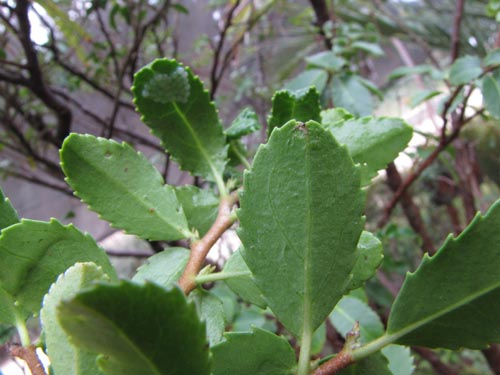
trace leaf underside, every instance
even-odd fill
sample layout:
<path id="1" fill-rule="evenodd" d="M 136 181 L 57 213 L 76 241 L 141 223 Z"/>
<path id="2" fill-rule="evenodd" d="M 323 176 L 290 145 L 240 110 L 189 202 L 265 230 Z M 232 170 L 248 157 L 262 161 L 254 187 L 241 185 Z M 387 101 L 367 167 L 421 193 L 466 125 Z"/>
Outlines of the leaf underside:
<path id="1" fill-rule="evenodd" d="M 299 336 L 307 329 L 311 333 L 318 328 L 342 295 L 355 261 L 355 251 L 364 221 L 362 215 L 364 203 L 358 172 L 345 148 L 338 145 L 330 133 L 313 121 L 305 125 L 293 121 L 274 131 L 268 144 L 259 147 L 251 172 L 245 175 L 244 190 L 241 196 L 241 208 L 238 214 L 241 224 L 239 233 L 244 246 L 243 256 L 267 302 L 280 321 L 294 334 Z"/>

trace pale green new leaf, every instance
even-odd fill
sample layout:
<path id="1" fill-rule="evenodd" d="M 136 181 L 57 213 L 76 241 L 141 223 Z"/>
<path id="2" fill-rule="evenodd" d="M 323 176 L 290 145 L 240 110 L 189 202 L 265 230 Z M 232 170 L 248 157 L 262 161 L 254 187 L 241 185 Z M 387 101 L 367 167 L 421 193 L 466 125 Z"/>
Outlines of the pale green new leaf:
<path id="1" fill-rule="evenodd" d="M 253 327 L 252 332 L 225 333 L 225 341 L 212 348 L 213 360 L 213 375 L 291 375 L 295 374 L 296 362 L 294 350 L 285 339 L 270 332 Z"/>
<path id="2" fill-rule="evenodd" d="M 90 209 L 98 213 L 113 226 L 145 239 L 154 240 L 177 240 L 191 236 L 185 216 L 175 194 L 173 187 L 165 185 L 161 175 L 144 156 L 125 143 L 120 144 L 114 141 L 87 135 L 71 134 L 64 142 L 60 153 L 62 169 L 67 177 L 66 180 L 78 196 L 88 205 Z"/>
<path id="3" fill-rule="evenodd" d="M 398 345 L 388 345 L 381 350 L 381 353 L 387 358 L 389 362 L 388 366 L 391 371 L 393 375 L 412 375 L 415 369 L 414 360 L 410 348 Z"/>
<path id="4" fill-rule="evenodd" d="M 456 60 L 451 67 L 449 75 L 449 79 L 451 84 L 455 86 L 465 84 L 479 77 L 482 72 L 481 63 L 480 59 L 476 56 L 465 56 Z"/>
<path id="5" fill-rule="evenodd" d="M 82 289 L 90 286 L 98 280 L 105 281 L 109 279 L 102 270 L 93 263 L 78 263 L 68 269 L 64 274 L 60 275 L 43 299 L 43 306 L 40 316 L 47 349 L 54 375 L 96 375 L 101 373 L 98 369 L 96 361 L 96 354 L 74 347 L 70 342 L 66 334 L 58 322 L 56 315 L 56 307 L 63 300 L 72 298 Z"/>
<path id="6" fill-rule="evenodd" d="M 331 87 L 331 94 L 335 107 L 339 107 L 344 108 L 356 116 L 367 116 L 373 112 L 373 100 L 370 91 L 363 83 L 359 76 L 352 74 L 345 74 L 341 75 L 337 75 L 333 77 Z"/>
<path id="7" fill-rule="evenodd" d="M 362 287 L 365 281 L 371 278 L 375 274 L 383 259 L 383 249 L 382 244 L 376 236 L 369 232 L 363 231 L 360 237 L 357 247 L 357 259 L 352 271 L 352 277 L 347 287 L 349 291 Z"/>
<path id="8" fill-rule="evenodd" d="M 201 189 L 193 185 L 185 185 L 187 186 L 176 187 L 174 188 L 178 200 L 182 207 L 188 223 L 190 231 L 194 228 L 198 233 L 202 237 L 210 228 L 213 224 L 218 214 L 219 199 L 212 190 Z"/>
<path id="9" fill-rule="evenodd" d="M 210 375 L 209 351 L 206 343 L 205 328 L 198 318 L 195 306 L 191 303 L 187 303 L 185 296 L 177 287 L 168 290 L 151 283 L 140 285 L 123 281 L 119 284 L 99 285 L 80 293 L 73 298 L 60 304 L 58 310 L 59 321 L 73 343 L 80 348 L 93 351 L 99 354 L 98 363 L 100 370 L 106 375 L 162 375 L 166 374 L 189 375 Z"/>
<path id="10" fill-rule="evenodd" d="M 500 49 L 496 48 L 488 52 L 483 61 L 484 65 L 488 67 L 498 65 L 500 65 Z"/>
<path id="11" fill-rule="evenodd" d="M 198 314 L 201 320 L 205 322 L 207 339 L 210 345 L 211 346 L 215 345 L 222 341 L 226 322 L 223 304 L 221 300 L 214 294 L 201 289 L 196 289 L 190 295 L 190 299 L 192 299 L 196 305 Z"/>
<path id="12" fill-rule="evenodd" d="M 320 354 L 324 347 L 327 337 L 326 326 L 325 322 L 319 326 L 319 327 L 314 333 L 312 338 L 311 345 L 311 355 L 316 355 Z"/>
<path id="13" fill-rule="evenodd" d="M 363 168 L 363 184 L 367 184 L 377 171 L 384 168 L 398 156 L 399 152 L 403 151 L 406 147 L 412 136 L 413 132 L 411 126 L 407 124 L 404 120 L 397 118 L 388 118 L 384 117 L 376 118 L 370 116 L 357 119 L 349 119 L 344 121 L 334 114 L 329 114 L 334 110 L 326 110 L 321 113 L 323 126 L 330 130 L 339 143 L 346 145 L 354 162 L 362 164 Z M 347 119 L 347 114 L 343 116 Z"/>
<path id="14" fill-rule="evenodd" d="M 412 274 L 408 275 L 394 304 L 389 319 L 386 340 L 401 344 L 454 349 L 462 347 L 477 349 L 485 348 L 488 344 L 500 342 L 500 330 L 498 326 L 498 318 L 500 314 L 500 214 L 500 201 L 497 201 L 484 216 L 478 214 L 465 230 L 456 239 L 450 236 L 434 256 L 425 256 L 419 268 Z"/>
<path id="15" fill-rule="evenodd" d="M 350 47 L 356 49 L 360 50 L 375 56 L 379 57 L 384 55 L 384 51 L 382 49 L 379 44 L 365 41 L 357 41 L 353 43 L 352 43 Z"/>
<path id="16" fill-rule="evenodd" d="M 245 174 L 244 191 L 241 196 L 240 223 L 240 235 L 245 249 L 243 256 L 269 306 L 283 324 L 295 335 L 312 334 L 326 318 L 342 295 L 355 262 L 355 251 L 364 221 L 362 215 L 364 200 L 360 187 L 359 172 L 352 162 L 346 148 L 339 145 L 330 133 L 314 122 L 304 124 L 293 121 L 275 130 L 266 145 L 260 146 L 255 158 L 251 172 Z"/>
<path id="17" fill-rule="evenodd" d="M 189 171 L 193 174 L 217 183 L 219 188 L 223 187 L 222 175 L 226 164 L 227 152 L 226 142 L 216 109 L 208 94 L 199 78 L 192 73 L 190 69 L 174 60 L 158 59 L 136 73 L 132 89 L 138 111 L 142 114 L 142 119 L 145 123 L 160 140 L 163 146 L 179 164 L 181 169 Z"/>
<path id="18" fill-rule="evenodd" d="M 413 108 L 430 99 L 436 96 L 441 94 L 443 92 L 436 90 L 424 90 L 416 93 L 411 97 L 410 102 L 410 106 Z"/>
<path id="19" fill-rule="evenodd" d="M 145 264 L 142 265 L 134 276 L 132 280 L 138 282 L 150 281 L 165 287 L 169 287 L 178 281 L 186 266 L 190 255 L 190 251 L 181 247 L 172 247 L 167 249 L 152 256 L 147 259 Z"/>
<path id="20" fill-rule="evenodd" d="M 227 278 L 225 282 L 229 287 L 245 301 L 249 302 L 262 308 L 266 308 L 267 304 L 263 298 L 261 292 L 256 285 L 253 277 L 246 263 L 242 256 L 242 251 L 241 248 L 239 250 L 235 251 L 227 261 L 224 266 L 223 272 L 228 274 L 235 273 L 244 273 L 248 272 L 250 275 Z"/>
<path id="21" fill-rule="evenodd" d="M 489 74 L 485 76 L 482 80 L 482 85 L 481 89 L 483 97 L 483 103 L 488 112 L 495 118 L 500 118 L 500 71 L 498 71 L 493 74 Z"/>
<path id="22" fill-rule="evenodd" d="M 225 130 L 226 137 L 230 140 L 237 139 L 261 129 L 261 125 L 259 121 L 258 117 L 254 110 L 248 107 L 242 110 L 234 120 L 228 129 Z"/>
<path id="23" fill-rule="evenodd" d="M 116 274 L 105 253 L 88 234 L 84 234 L 71 225 L 64 226 L 53 218 L 50 222 L 43 222 L 28 220 L 23 220 L 19 223 L 4 229 L 0 237 L 0 285 L 11 295 L 18 306 L 32 313 L 36 313 L 40 310 L 43 297 L 57 277 L 77 262 L 93 262 L 102 267 L 105 273 L 109 275 L 112 279 L 116 279 Z"/>
<path id="24" fill-rule="evenodd" d="M 11 225 L 15 224 L 19 222 L 18 214 L 11 204 L 9 199 L 4 196 L 2 189 L 0 189 L 0 231 L 5 228 Z"/>
<path id="25" fill-rule="evenodd" d="M 330 51 L 323 51 L 318 53 L 311 56 L 306 57 L 305 60 L 308 64 L 308 65 L 313 67 L 327 70 L 333 73 L 340 70 L 346 65 L 347 61 L 343 58 L 336 55 Z"/>
<path id="26" fill-rule="evenodd" d="M 320 97 L 315 87 L 309 87 L 309 88 L 293 92 L 285 90 L 276 92 L 272 100 L 273 104 L 271 113 L 268 122 L 268 134 L 270 135 L 274 128 L 283 126 L 286 123 L 291 120 L 295 120 L 303 122 L 310 121 L 308 120 L 320 121 L 320 114 L 321 110 L 320 103 Z"/>
<path id="27" fill-rule="evenodd" d="M 311 86 L 315 87 L 317 91 L 321 93 L 325 89 L 328 79 L 328 73 L 323 69 L 309 69 L 301 73 L 291 80 L 285 84 L 284 89 L 292 91 L 296 91 L 306 89 Z"/>

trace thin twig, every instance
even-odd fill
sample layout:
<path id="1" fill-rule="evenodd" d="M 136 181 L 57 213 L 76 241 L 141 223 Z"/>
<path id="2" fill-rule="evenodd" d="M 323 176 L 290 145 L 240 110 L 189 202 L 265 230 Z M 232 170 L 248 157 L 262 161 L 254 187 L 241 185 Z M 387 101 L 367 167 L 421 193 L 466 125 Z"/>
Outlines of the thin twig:
<path id="1" fill-rule="evenodd" d="M 16 357 L 20 358 L 26 362 L 32 374 L 33 375 L 46 375 L 43 365 L 38 357 L 36 353 L 36 347 L 33 345 L 27 347 L 19 346 L 14 346 L 11 350 L 11 354 Z"/>
<path id="2" fill-rule="evenodd" d="M 222 197 L 219 206 L 218 216 L 212 226 L 202 239 L 192 242 L 190 257 L 187 265 L 179 281 L 179 285 L 186 295 L 190 293 L 196 286 L 195 278 L 200 270 L 210 249 L 221 236 L 235 221 L 235 217 L 231 215 L 231 209 L 238 199 L 237 191 L 232 193 L 232 194 Z"/>

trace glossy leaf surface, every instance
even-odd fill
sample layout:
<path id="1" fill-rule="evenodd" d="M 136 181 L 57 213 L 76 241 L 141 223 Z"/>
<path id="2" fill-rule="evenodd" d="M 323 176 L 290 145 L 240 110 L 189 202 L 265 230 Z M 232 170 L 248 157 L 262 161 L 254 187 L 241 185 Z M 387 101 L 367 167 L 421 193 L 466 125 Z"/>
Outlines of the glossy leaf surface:
<path id="1" fill-rule="evenodd" d="M 114 141 L 87 135 L 73 134 L 66 139 L 60 152 L 62 167 L 68 183 L 79 197 L 104 219 L 108 221 L 115 227 L 145 239 L 154 240 L 175 240 L 190 237 L 186 219 L 172 187 L 164 184 L 163 178 L 144 156 L 125 143 L 120 144 Z"/>
<path id="2" fill-rule="evenodd" d="M 213 375 L 290 375 L 294 374 L 296 365 L 295 354 L 292 348 L 285 339 L 265 330 L 255 328 L 250 332 L 225 333 L 226 341 L 212 348 L 213 358 Z"/>
<path id="3" fill-rule="evenodd" d="M 152 283 L 139 285 L 124 281 L 117 285 L 99 285 L 90 290 L 80 293 L 72 299 L 64 302 L 58 308 L 59 321 L 73 343 L 81 348 L 94 351 L 101 355 L 98 359 L 98 365 L 103 373 L 111 375 L 154 375 L 167 374 L 190 375 L 210 375 L 209 351 L 206 345 L 205 326 L 200 322 L 194 304 L 188 304 L 182 292 L 176 288 L 166 290 Z"/>
<path id="4" fill-rule="evenodd" d="M 245 248 L 243 256 L 267 302 L 280 321 L 295 335 L 300 336 L 306 331 L 312 334 L 324 320 L 342 295 L 355 261 L 355 250 L 363 225 L 362 212 L 364 205 L 363 194 L 360 189 L 359 173 L 345 148 L 338 145 L 330 133 L 313 121 L 305 125 L 293 121 L 274 131 L 268 143 L 259 147 L 251 172 L 246 174 L 239 215 L 241 225 L 239 233 Z"/>
<path id="5" fill-rule="evenodd" d="M 83 288 L 88 287 L 98 280 L 107 280 L 108 278 L 102 270 L 93 263 L 78 263 L 68 269 L 64 274 L 60 275 L 55 283 L 51 287 L 47 295 L 45 295 L 43 302 L 43 307 L 40 315 L 47 349 L 47 353 L 50 357 L 51 365 L 55 375 L 96 375 L 101 373 L 98 369 L 96 361 L 96 354 L 74 347 L 70 342 L 66 334 L 58 322 L 56 312 L 56 307 L 62 300 L 74 297 L 79 290 Z"/>
<path id="6" fill-rule="evenodd" d="M 173 60 L 163 59 L 158 59 L 136 73 L 132 89 L 138 111 L 142 114 L 142 119 L 145 123 L 161 141 L 163 146 L 179 164 L 181 169 L 189 171 L 193 174 L 215 182 L 222 183 L 222 175 L 226 163 L 227 149 L 225 138 L 215 107 L 199 78 L 192 73 L 190 69 Z"/>
<path id="7" fill-rule="evenodd" d="M 270 134 L 274 128 L 283 126 L 286 123 L 291 120 L 295 120 L 303 122 L 311 120 L 320 121 L 320 111 L 321 111 L 318 93 L 314 87 L 293 92 L 284 90 L 285 91 L 278 91 L 273 97 L 273 105 L 270 117 L 268 121 L 268 134 Z"/>
<path id="8" fill-rule="evenodd" d="M 23 220 L 19 223 L 4 229 L 0 238 L 0 284 L 13 298 L 18 306 L 34 314 L 40 310 L 43 297 L 57 277 L 77 262 L 93 262 L 102 267 L 104 272 L 114 279 L 116 274 L 105 253 L 90 236 L 81 232 L 72 225 L 64 226 L 54 219 L 49 222 L 43 222 L 28 220 Z"/>
<path id="9" fill-rule="evenodd" d="M 487 344 L 500 341 L 500 330 L 496 329 L 500 312 L 500 230 L 500 201 L 497 201 L 484 216 L 478 215 L 457 238 L 449 237 L 440 249 L 433 257 L 425 256 L 419 268 L 412 274 L 408 275 L 394 304 L 389 319 L 387 333 L 391 339 L 400 344 L 455 349 L 462 347 L 474 349 L 485 348 Z"/>

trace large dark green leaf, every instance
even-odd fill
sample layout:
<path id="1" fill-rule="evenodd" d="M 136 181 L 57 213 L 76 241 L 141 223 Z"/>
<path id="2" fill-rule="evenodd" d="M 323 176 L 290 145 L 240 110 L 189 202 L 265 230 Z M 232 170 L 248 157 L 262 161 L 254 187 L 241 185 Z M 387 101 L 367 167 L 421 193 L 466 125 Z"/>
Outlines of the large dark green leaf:
<path id="1" fill-rule="evenodd" d="M 329 313 L 342 295 L 355 261 L 355 251 L 363 224 L 362 213 L 364 205 L 363 194 L 360 189 L 359 173 L 345 148 L 338 145 L 330 133 L 314 122 L 303 124 L 293 121 L 274 131 L 268 144 L 259 147 L 251 172 L 245 175 L 244 190 L 241 197 L 240 222 L 240 236 L 245 247 L 243 256 L 272 311 L 294 335 L 312 335 Z"/>
<path id="2" fill-rule="evenodd" d="M 370 116 L 357 119 L 351 118 L 350 120 L 347 115 L 343 114 L 345 121 L 339 115 L 335 115 L 337 110 L 326 110 L 321 113 L 323 126 L 330 130 L 339 143 L 346 145 L 354 161 L 363 165 L 363 184 L 368 183 L 371 177 L 375 175 L 377 171 L 386 167 L 388 163 L 395 159 L 402 150 L 406 147 L 412 136 L 413 130 L 404 120 L 397 118 L 385 118 L 387 117 L 375 118 Z"/>
<path id="3" fill-rule="evenodd" d="M 79 294 L 72 299 L 61 303 L 58 309 L 59 321 L 73 343 L 79 347 L 102 355 L 98 358 L 99 368 L 107 375 L 161 375 L 166 374 L 189 375 L 210 375 L 210 364 L 204 324 L 199 321 L 194 304 L 188 304 L 182 292 L 176 288 L 168 290 L 151 283 L 139 285 L 124 281 L 117 285 L 100 285 Z"/>
<path id="4" fill-rule="evenodd" d="M 296 363 L 294 351 L 285 339 L 265 330 L 253 328 L 252 332 L 245 332 L 229 333 L 225 334 L 226 341 L 219 344 L 212 348 L 213 358 L 213 375 L 290 375 L 295 374 Z"/>
<path id="5" fill-rule="evenodd" d="M 79 263 L 69 268 L 64 274 L 60 275 L 55 283 L 51 287 L 48 294 L 44 297 L 42 310 L 40 315 L 48 354 L 50 358 L 52 369 L 55 375 L 97 375 L 102 373 L 98 370 L 96 360 L 96 354 L 74 347 L 71 343 L 57 320 L 56 307 L 62 300 L 74 297 L 82 288 L 89 287 L 98 280 L 105 280 L 109 279 L 102 270 L 93 263 Z"/>
<path id="6" fill-rule="evenodd" d="M 103 268 L 104 272 L 112 278 L 116 278 L 116 274 L 104 252 L 89 235 L 82 233 L 72 225 L 64 226 L 54 219 L 49 222 L 43 222 L 28 220 L 23 220 L 19 223 L 4 229 L 0 237 L 0 286 L 16 300 L 16 305 L 36 314 L 40 309 L 43 296 L 58 276 L 71 266 L 78 262 L 94 262 Z"/>
<path id="7" fill-rule="evenodd" d="M 405 282 L 393 306 L 389 320 L 386 340 L 406 345 L 414 345 L 455 349 L 462 347 L 477 349 L 484 348 L 490 343 L 500 342 L 500 330 L 497 325 L 500 314 L 500 233 L 500 201 L 497 201 L 484 216 L 478 215 L 457 238 L 449 237 L 438 252 L 432 257 L 426 256 L 415 273 L 407 275 Z"/>
<path id="8" fill-rule="evenodd" d="M 158 59 L 136 73 L 132 89 L 138 111 L 142 114 L 142 119 L 151 129 L 153 134 L 160 138 L 163 146 L 179 164 L 181 168 L 209 180 L 217 182 L 220 189 L 223 185 L 222 176 L 225 167 L 227 155 L 227 148 L 222 127 L 219 121 L 216 109 L 201 81 L 190 70 L 174 60 Z"/>
<path id="9" fill-rule="evenodd" d="M 311 120 L 320 121 L 320 112 L 321 110 L 319 98 L 319 94 L 314 87 L 308 87 L 310 88 L 293 92 L 285 90 L 277 92 L 273 98 L 273 105 L 270 117 L 268 123 L 268 134 L 270 134 L 274 128 L 283 126 L 286 123 L 291 120 L 295 120 L 305 122 Z"/>
<path id="10" fill-rule="evenodd" d="M 9 199 L 5 197 L 2 190 L 0 188 L 0 232 L 4 228 L 19 222 L 19 219 L 16 211 L 11 204 Z"/>
<path id="11" fill-rule="evenodd" d="M 67 178 L 68 183 L 79 197 L 104 219 L 110 222 L 112 226 L 119 228 L 145 239 L 154 240 L 176 240 L 191 237 L 186 219 L 172 187 L 164 184 L 163 178 L 144 156 L 125 143 L 120 144 L 114 141 L 87 135 L 71 134 L 64 142 L 60 153 L 62 164 L 62 168 Z"/>

